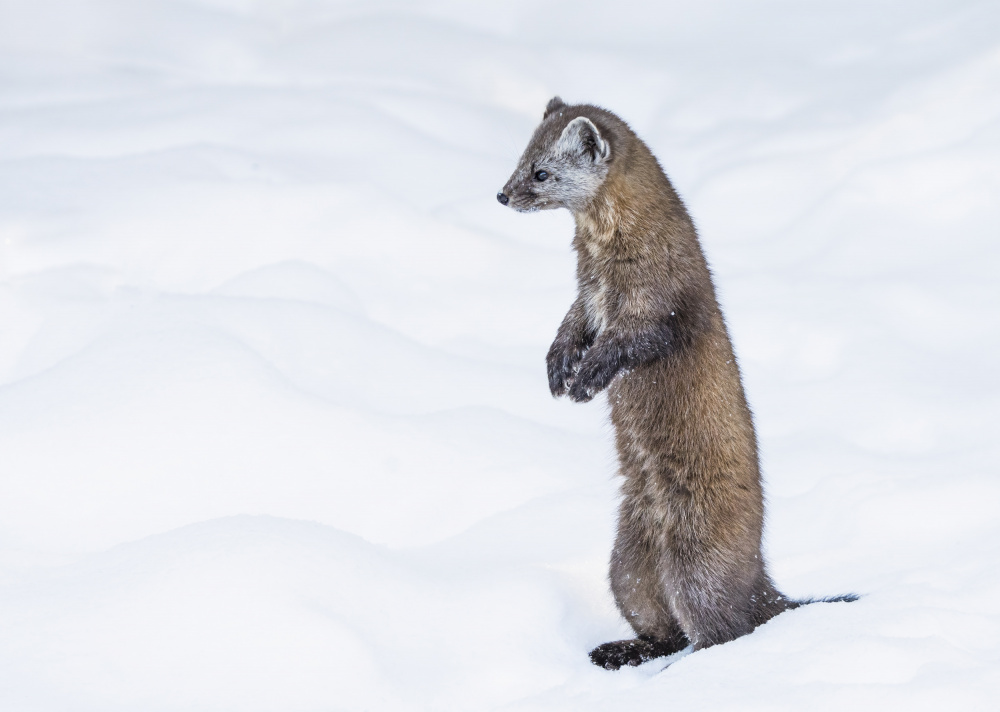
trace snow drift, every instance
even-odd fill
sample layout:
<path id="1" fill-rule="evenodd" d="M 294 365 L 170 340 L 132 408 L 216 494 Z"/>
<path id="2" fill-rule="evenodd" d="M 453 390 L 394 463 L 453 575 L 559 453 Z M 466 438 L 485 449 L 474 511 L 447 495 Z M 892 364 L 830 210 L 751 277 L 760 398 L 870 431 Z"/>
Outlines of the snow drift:
<path id="1" fill-rule="evenodd" d="M 991 709 L 1000 694 L 998 411 L 1000 122 L 1000 13 L 992 3 L 510 3 L 106 0 L 83 3 L 8 0 L 0 10 L 0 705 L 9 710 L 597 710 L 659 705 L 710 710 Z M 575 289 L 568 214 L 513 215 L 493 200 L 551 95 L 606 105 L 627 119 L 656 152 L 698 222 L 757 418 L 769 498 L 768 547 L 775 581 L 791 596 L 862 592 L 857 604 L 818 604 L 781 615 L 749 636 L 690 656 L 611 674 L 589 665 L 589 647 L 626 634 L 604 582 L 615 509 L 614 457 L 601 403 L 579 406 L 549 398 L 542 358 Z"/>

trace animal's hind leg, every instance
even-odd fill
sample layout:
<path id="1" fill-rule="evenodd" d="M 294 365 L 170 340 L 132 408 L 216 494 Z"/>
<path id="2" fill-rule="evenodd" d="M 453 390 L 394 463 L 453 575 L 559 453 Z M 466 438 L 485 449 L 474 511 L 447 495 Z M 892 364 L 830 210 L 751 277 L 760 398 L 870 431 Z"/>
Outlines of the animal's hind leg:
<path id="1" fill-rule="evenodd" d="M 624 665 L 638 665 L 649 660 L 678 652 L 688 645 L 687 639 L 669 608 L 663 593 L 662 583 L 657 573 L 657 557 L 654 548 L 646 542 L 635 539 L 625 528 L 621 527 L 612 555 L 610 570 L 611 587 L 619 610 L 637 634 L 638 638 L 604 643 L 590 652 L 591 661 L 607 669 L 617 669 Z"/>
<path id="2" fill-rule="evenodd" d="M 760 566 L 754 571 L 753 566 L 759 559 L 749 562 L 698 561 L 694 566 L 674 566 L 672 581 L 675 594 L 671 602 L 682 626 L 696 650 L 729 641 L 749 633 L 772 617 L 797 605 L 780 594 Z"/>

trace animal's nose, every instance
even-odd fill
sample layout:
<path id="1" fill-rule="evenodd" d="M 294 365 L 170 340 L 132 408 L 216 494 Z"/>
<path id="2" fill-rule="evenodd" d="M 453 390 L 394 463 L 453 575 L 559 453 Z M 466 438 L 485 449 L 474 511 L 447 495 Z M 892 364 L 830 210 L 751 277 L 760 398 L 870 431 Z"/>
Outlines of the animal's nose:
<path id="1" fill-rule="evenodd" d="M 497 200 L 503 205 L 507 205 L 509 201 L 509 197 L 502 192 L 497 194 Z"/>

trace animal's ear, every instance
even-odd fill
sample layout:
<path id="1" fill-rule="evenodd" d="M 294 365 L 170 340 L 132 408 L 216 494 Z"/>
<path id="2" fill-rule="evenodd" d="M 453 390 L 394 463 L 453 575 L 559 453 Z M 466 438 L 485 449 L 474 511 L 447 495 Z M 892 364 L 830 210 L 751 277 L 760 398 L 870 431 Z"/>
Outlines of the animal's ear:
<path id="1" fill-rule="evenodd" d="M 557 149 L 563 154 L 587 156 L 595 163 L 604 163 L 610 158 L 611 152 L 609 143 L 603 139 L 598 128 L 591 120 L 585 117 L 578 117 L 569 122 L 563 131 L 557 143 Z"/>
<path id="2" fill-rule="evenodd" d="M 566 106 L 562 99 L 558 96 L 554 96 L 547 104 L 543 116 L 543 120 L 556 111 Z"/>

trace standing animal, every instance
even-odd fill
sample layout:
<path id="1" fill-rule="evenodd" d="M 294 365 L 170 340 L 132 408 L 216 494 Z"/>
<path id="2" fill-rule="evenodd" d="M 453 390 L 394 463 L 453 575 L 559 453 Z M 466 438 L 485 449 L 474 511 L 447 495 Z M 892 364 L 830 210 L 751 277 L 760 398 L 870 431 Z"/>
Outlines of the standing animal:
<path id="1" fill-rule="evenodd" d="M 589 653 L 594 663 L 610 670 L 678 652 L 690 644 L 697 650 L 745 635 L 779 613 L 811 601 L 793 601 L 779 592 L 768 574 L 761 548 L 764 509 L 756 438 L 739 371 L 708 268 L 691 217 L 652 153 L 623 120 L 607 110 L 591 105 L 569 105 L 553 97 L 510 179 L 497 196 L 500 203 L 522 212 L 566 207 L 574 215 L 578 292 L 546 357 L 550 392 L 584 403 L 607 388 L 623 487 L 616 539 L 610 561 L 610 583 L 618 608 L 638 636 L 634 639 L 604 643 Z M 823 600 L 855 600 L 854 595 Z"/>

